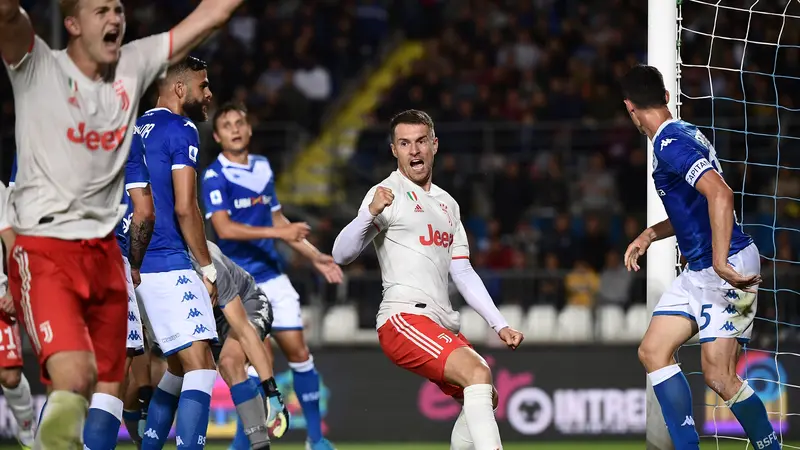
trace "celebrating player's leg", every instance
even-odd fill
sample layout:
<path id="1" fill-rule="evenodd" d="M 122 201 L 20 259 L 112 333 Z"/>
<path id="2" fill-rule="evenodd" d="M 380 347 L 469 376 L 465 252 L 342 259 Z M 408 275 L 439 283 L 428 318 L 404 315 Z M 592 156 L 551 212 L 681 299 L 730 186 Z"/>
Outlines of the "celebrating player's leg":
<path id="1" fill-rule="evenodd" d="M 179 447 L 199 448 L 204 446 L 210 408 L 211 394 L 217 373 L 208 342 L 218 340 L 211 302 L 216 300 L 216 272 L 208 250 L 202 218 L 197 202 L 196 172 L 199 138 L 194 122 L 207 120 L 206 109 L 211 99 L 205 62 L 190 57 L 168 69 L 166 77 L 158 81 L 159 97 L 156 108 L 145 113 L 137 122 L 133 146 L 143 146 L 149 172 L 157 217 L 152 238 L 141 268 L 141 282 L 137 290 L 149 318 L 149 324 L 160 348 L 168 358 L 169 369 L 159 384 L 159 388 L 171 397 L 153 396 L 142 445 L 143 449 L 162 448 L 172 423 L 172 414 L 153 414 L 153 409 L 162 410 L 161 406 L 177 409 L 176 441 Z M 189 252 L 196 257 L 201 267 L 202 278 L 193 270 Z M 168 405 L 156 406 L 156 401 L 169 397 Z"/>
<path id="2" fill-rule="evenodd" d="M 622 79 L 624 103 L 636 127 L 652 141 L 655 149 L 653 179 L 669 218 L 647 229 L 629 245 L 625 255 L 628 270 L 640 270 L 637 261 L 655 241 L 675 235 L 687 266 L 660 299 L 639 349 L 639 357 L 647 371 L 662 410 L 668 430 L 676 450 L 699 449 L 699 440 L 692 413 L 691 393 L 686 379 L 673 357 L 678 348 L 699 331 L 702 348 L 702 368 L 707 385 L 721 397 L 741 424 L 753 446 L 760 449 L 780 449 L 777 437 L 768 419 L 764 405 L 747 382 L 740 379 L 735 371 L 741 345 L 750 339 L 756 307 L 756 291 L 760 280 L 760 258 L 755 244 L 736 222 L 733 207 L 733 194 L 722 177 L 722 171 L 713 146 L 696 126 L 673 118 L 667 106 L 669 97 L 661 75 L 655 67 L 637 65 Z"/>
<path id="3" fill-rule="evenodd" d="M 67 51 L 54 51 L 36 35 L 30 21 L 17 0 L 0 0 L 0 53 L 9 74 L 14 95 L 17 122 L 16 145 L 18 161 L 16 188 L 12 194 L 17 216 L 12 225 L 18 234 L 10 267 L 10 285 L 16 308 L 24 321 L 45 378 L 53 384 L 36 439 L 39 448 L 66 448 L 81 444 L 81 432 L 91 394 L 98 392 L 117 396 L 123 376 L 127 293 L 121 254 L 110 234 L 120 218 L 118 211 L 123 179 L 120 175 L 128 155 L 131 134 L 141 95 L 171 60 L 181 60 L 188 51 L 226 21 L 243 0 L 204 0 L 188 18 L 169 32 L 122 44 L 126 20 L 120 0 L 62 0 L 60 4 L 70 38 Z"/>
<path id="4" fill-rule="evenodd" d="M 384 295 L 377 318 L 379 341 L 384 352 L 394 363 L 434 382 L 447 394 L 463 402 L 463 411 L 456 422 L 451 438 L 451 448 L 457 450 L 494 450 L 503 448 L 493 411 L 497 399 L 488 365 L 459 331 L 459 314 L 453 310 L 448 293 L 448 274 L 452 277 L 462 296 L 498 333 L 501 340 L 514 350 L 522 341 L 523 335 L 509 326 L 497 309 L 481 280 L 470 264 L 468 242 L 460 218 L 459 205 L 449 194 L 431 182 L 432 167 L 438 144 L 432 119 L 425 112 L 410 110 L 399 114 L 391 120 L 391 151 L 398 161 L 398 170 L 370 190 L 362 203 L 357 217 L 344 228 L 336 238 L 332 255 L 337 263 L 350 264 L 371 241 L 375 245 L 384 282 Z"/>
<path id="5" fill-rule="evenodd" d="M 219 238 L 218 243 L 223 252 L 251 274 L 268 297 L 273 309 L 274 320 L 272 335 L 286 356 L 293 373 L 294 388 L 305 416 L 308 435 L 307 447 L 314 450 L 329 449 L 333 447 L 322 435 L 319 402 L 319 378 L 302 332 L 303 327 L 298 294 L 283 271 L 273 239 L 282 239 L 297 252 L 309 259 L 329 283 L 341 283 L 342 271 L 331 257 L 320 252 L 304 238 L 310 230 L 306 223 L 292 223 L 284 216 L 275 191 L 275 175 L 267 159 L 262 156 L 249 154 L 248 148 L 252 134 L 245 107 L 229 103 L 218 110 L 213 121 L 215 140 L 222 146 L 222 152 L 203 174 L 203 194 L 206 212 Z"/>

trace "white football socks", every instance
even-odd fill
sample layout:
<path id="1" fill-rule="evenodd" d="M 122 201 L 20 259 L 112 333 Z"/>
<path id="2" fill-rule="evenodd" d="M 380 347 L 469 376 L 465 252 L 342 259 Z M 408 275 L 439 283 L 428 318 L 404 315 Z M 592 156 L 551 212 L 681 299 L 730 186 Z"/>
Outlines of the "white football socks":
<path id="1" fill-rule="evenodd" d="M 474 443 L 474 450 L 501 450 L 502 446 L 498 428 L 494 414 L 492 401 L 493 389 L 490 384 L 479 384 L 466 387 L 464 390 L 464 397 L 463 412 L 468 429 L 469 435 Z"/>
<path id="2" fill-rule="evenodd" d="M 14 388 L 3 387 L 2 390 L 8 406 L 16 420 L 19 430 L 19 436 L 20 440 L 24 445 L 33 446 L 33 427 L 35 420 L 35 415 L 29 382 L 23 372 L 20 376 L 20 383 Z"/>
<path id="3" fill-rule="evenodd" d="M 451 435 L 451 450 L 474 450 L 474 445 L 467 424 L 463 407 L 454 425 Z"/>

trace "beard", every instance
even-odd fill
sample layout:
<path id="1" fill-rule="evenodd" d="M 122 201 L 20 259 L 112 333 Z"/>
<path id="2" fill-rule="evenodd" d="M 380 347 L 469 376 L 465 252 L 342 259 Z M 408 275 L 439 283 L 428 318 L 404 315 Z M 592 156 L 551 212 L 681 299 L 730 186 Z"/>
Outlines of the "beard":
<path id="1" fill-rule="evenodd" d="M 196 123 L 199 123 L 207 121 L 208 117 L 207 113 L 204 109 L 205 104 L 201 101 L 192 100 L 194 101 L 187 101 L 183 106 L 184 114 L 191 120 Z"/>

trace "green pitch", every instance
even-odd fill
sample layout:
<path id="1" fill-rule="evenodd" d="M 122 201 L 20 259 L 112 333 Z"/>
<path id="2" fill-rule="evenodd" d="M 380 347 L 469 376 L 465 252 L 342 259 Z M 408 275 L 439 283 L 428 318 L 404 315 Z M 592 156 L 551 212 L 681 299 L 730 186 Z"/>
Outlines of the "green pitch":
<path id="1" fill-rule="evenodd" d="M 615 442 L 567 442 L 551 443 L 532 440 L 527 443 L 512 443 L 504 444 L 504 450 L 616 450 L 640 450 L 644 447 L 643 443 L 632 441 L 613 443 Z M 394 443 L 354 444 L 336 443 L 337 450 L 448 450 L 448 443 L 410 443 L 400 444 Z M 714 441 L 705 441 L 701 446 L 701 450 L 739 450 L 752 449 L 751 445 L 746 447 L 744 442 L 720 442 L 719 447 Z M 304 446 L 300 444 L 283 444 L 279 442 L 273 442 L 272 450 L 304 450 Z M 227 450 L 227 445 L 213 444 L 206 445 L 206 450 Z M 116 448 L 122 450 L 135 450 L 135 446 L 121 445 Z M 16 450 L 20 447 L 7 445 L 8 446 L 0 446 L 0 450 Z M 173 441 L 172 445 L 167 444 L 166 449 L 175 449 Z"/>

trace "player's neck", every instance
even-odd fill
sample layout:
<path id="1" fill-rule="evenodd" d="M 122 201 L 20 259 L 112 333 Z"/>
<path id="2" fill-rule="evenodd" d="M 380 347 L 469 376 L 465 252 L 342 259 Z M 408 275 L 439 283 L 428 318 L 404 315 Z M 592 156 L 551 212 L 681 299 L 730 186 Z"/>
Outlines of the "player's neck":
<path id="1" fill-rule="evenodd" d="M 662 124 L 667 121 L 673 119 L 671 112 L 666 108 L 660 108 L 656 109 L 652 109 L 648 110 L 643 113 L 640 113 L 640 121 L 646 133 L 648 138 L 652 141 Z"/>
<path id="2" fill-rule="evenodd" d="M 68 56 L 81 73 L 91 80 L 95 81 L 104 77 L 108 70 L 108 65 L 95 62 L 79 44 L 75 39 L 69 42 L 66 52 Z"/>
<path id="3" fill-rule="evenodd" d="M 223 156 L 229 161 L 233 163 L 245 165 L 248 164 L 248 159 L 249 151 L 246 149 L 239 151 L 223 151 Z"/>
<path id="4" fill-rule="evenodd" d="M 161 96 L 159 96 L 155 108 L 164 108 L 169 110 L 174 114 L 183 116 L 184 112 L 182 107 L 177 99 L 172 99 Z"/>
<path id="5" fill-rule="evenodd" d="M 432 175 L 425 180 L 419 182 L 415 181 L 405 173 L 402 169 L 398 168 L 398 170 L 401 174 L 404 177 L 411 182 L 417 185 L 422 188 L 425 192 L 429 192 L 431 188 L 432 182 Z"/>

